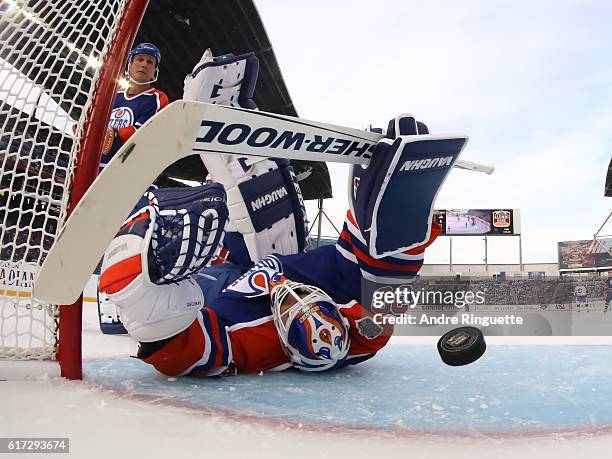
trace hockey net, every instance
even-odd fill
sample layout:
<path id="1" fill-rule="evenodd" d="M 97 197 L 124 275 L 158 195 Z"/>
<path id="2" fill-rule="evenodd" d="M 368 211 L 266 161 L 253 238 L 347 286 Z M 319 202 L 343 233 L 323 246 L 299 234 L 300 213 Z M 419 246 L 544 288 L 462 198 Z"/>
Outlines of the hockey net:
<path id="1" fill-rule="evenodd" d="M 32 281 L 67 217 L 97 173 L 100 147 L 115 91 L 116 82 L 122 73 L 125 60 L 149 0 L 5 0 L 0 3 L 0 359 L 58 359 L 65 377 L 79 378 L 81 374 L 80 358 L 81 304 L 65 306 L 45 304 L 31 297 Z"/>

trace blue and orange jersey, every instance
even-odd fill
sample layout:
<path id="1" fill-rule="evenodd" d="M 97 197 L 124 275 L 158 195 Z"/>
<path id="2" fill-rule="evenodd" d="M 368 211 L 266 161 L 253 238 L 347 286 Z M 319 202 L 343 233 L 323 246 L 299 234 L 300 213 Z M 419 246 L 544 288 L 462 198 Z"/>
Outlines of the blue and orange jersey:
<path id="1" fill-rule="evenodd" d="M 605 297 L 605 301 L 608 302 L 612 300 L 612 276 L 609 276 L 604 282 L 603 288 L 606 296 Z"/>
<path id="2" fill-rule="evenodd" d="M 359 363 L 372 357 L 387 343 L 393 331 L 392 325 L 379 325 L 373 319 L 372 313 L 361 304 L 361 281 L 364 276 L 407 279 L 415 276 L 423 263 L 424 250 L 441 232 L 439 225 L 434 222 L 429 240 L 421 246 L 393 256 L 377 259 L 370 257 L 358 227 L 349 211 L 342 233 L 335 246 L 324 246 L 312 251 L 293 255 L 272 255 L 265 258 L 225 288 L 216 298 L 208 299 L 197 320 L 158 351 L 143 360 L 155 366 L 158 371 L 169 376 L 188 375 L 197 377 L 284 370 L 292 365 L 283 350 L 273 319 L 270 295 L 270 278 L 281 271 L 288 279 L 316 286 L 324 290 L 338 305 L 340 313 L 349 321 L 350 348 L 344 365 Z M 206 272 L 202 270 L 198 283 L 205 282 Z"/>
<path id="3" fill-rule="evenodd" d="M 144 123 L 168 104 L 169 102 L 167 95 L 154 87 L 135 96 L 128 96 L 125 91 L 119 91 L 116 96 L 111 114 L 109 119 L 108 126 L 117 132 L 119 139 L 113 146 L 107 154 L 101 156 L 100 168 L 102 169 L 112 158 L 121 145 L 127 141 Z"/>

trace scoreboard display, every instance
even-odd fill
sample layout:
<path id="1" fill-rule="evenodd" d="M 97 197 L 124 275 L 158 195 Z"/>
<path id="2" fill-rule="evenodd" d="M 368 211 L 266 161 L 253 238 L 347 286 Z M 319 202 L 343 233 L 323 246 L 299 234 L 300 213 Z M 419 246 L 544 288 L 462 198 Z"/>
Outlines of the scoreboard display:
<path id="1" fill-rule="evenodd" d="M 564 241 L 558 242 L 558 261 L 560 270 L 584 269 L 607 268 L 612 268 L 612 238 L 605 238 L 603 239 Z"/>
<path id="2" fill-rule="evenodd" d="M 434 210 L 434 217 L 441 226 L 443 235 L 456 235 L 466 236 L 473 235 L 477 236 L 520 235 L 520 213 L 519 209 L 446 209 L 444 210 Z"/>

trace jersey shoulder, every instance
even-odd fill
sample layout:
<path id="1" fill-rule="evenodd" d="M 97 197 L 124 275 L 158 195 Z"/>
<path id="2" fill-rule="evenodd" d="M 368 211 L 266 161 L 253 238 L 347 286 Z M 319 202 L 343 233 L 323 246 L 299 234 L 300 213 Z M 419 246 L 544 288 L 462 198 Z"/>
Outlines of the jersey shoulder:
<path id="1" fill-rule="evenodd" d="M 158 110 L 162 109 L 163 108 L 167 105 L 169 104 L 169 99 L 166 93 L 154 87 L 150 93 L 156 95 L 159 101 L 159 106 Z"/>

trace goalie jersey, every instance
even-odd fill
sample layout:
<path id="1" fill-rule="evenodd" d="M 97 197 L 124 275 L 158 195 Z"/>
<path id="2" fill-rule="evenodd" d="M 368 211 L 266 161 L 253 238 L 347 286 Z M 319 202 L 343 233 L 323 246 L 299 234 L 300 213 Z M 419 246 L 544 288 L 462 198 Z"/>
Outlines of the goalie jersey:
<path id="1" fill-rule="evenodd" d="M 364 276 L 410 279 L 416 275 L 422 265 L 424 249 L 441 233 L 440 226 L 433 221 L 431 235 L 426 243 L 394 256 L 377 259 L 370 257 L 364 240 L 351 213 L 349 211 L 342 232 L 335 246 L 324 246 L 312 251 L 291 255 L 269 255 L 244 274 L 235 271 L 232 265 L 205 268 L 195 277 L 204 292 L 206 305 L 188 328 L 177 335 L 159 342 L 142 344 L 137 356 L 167 376 L 187 375 L 197 377 L 284 370 L 292 365 L 284 352 L 273 320 L 268 280 L 275 273 L 282 272 L 289 279 L 322 288 L 339 306 L 340 313 L 349 321 L 350 349 L 343 365 L 355 364 L 373 357 L 388 341 L 392 333 L 392 325 L 378 325 L 368 310 L 361 305 L 361 283 Z M 215 284 L 211 279 L 217 279 L 222 283 L 227 283 L 228 277 L 236 279 L 221 291 L 214 292 Z"/>

